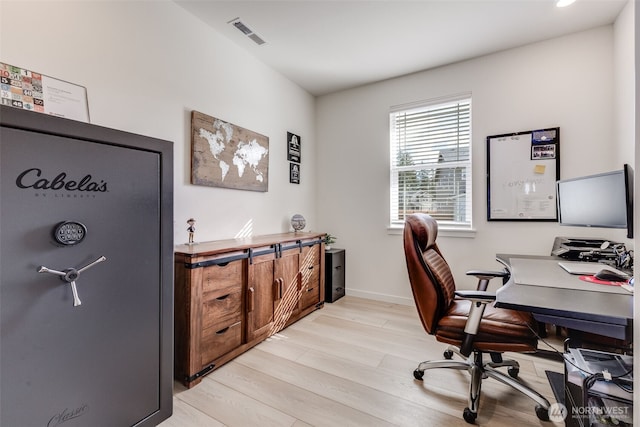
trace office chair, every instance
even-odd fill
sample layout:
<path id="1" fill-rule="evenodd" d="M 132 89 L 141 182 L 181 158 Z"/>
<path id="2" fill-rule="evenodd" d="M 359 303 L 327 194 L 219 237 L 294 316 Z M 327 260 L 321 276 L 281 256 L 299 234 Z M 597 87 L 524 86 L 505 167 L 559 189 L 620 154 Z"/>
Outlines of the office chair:
<path id="1" fill-rule="evenodd" d="M 489 281 L 494 278 L 502 278 L 505 283 L 509 279 L 509 273 L 505 271 L 471 271 L 467 273 L 479 279 L 478 289 L 474 291 L 456 291 L 452 274 L 436 243 L 438 224 L 429 214 L 410 214 L 406 220 L 404 230 L 404 247 L 409 277 L 416 306 L 423 326 L 427 333 L 435 336 L 436 340 L 450 345 L 444 353 L 445 360 L 421 362 L 414 372 L 415 379 L 422 380 L 426 370 L 436 368 L 447 368 L 467 371 L 471 374 L 468 403 L 462 415 L 466 422 L 473 424 L 477 418 L 482 378 L 491 377 L 521 392 L 536 402 L 535 413 L 540 420 L 549 421 L 549 401 L 540 394 L 517 380 L 519 366 L 516 360 L 502 360 L 502 352 L 535 352 L 538 340 L 530 328 L 536 328 L 536 323 L 532 316 L 528 313 L 494 307 L 495 294 L 486 291 Z M 508 367 L 507 375 L 495 368 Z M 451 360 L 454 354 L 460 356 L 464 360 Z M 484 362 L 483 358 L 487 353 L 492 361 Z"/>

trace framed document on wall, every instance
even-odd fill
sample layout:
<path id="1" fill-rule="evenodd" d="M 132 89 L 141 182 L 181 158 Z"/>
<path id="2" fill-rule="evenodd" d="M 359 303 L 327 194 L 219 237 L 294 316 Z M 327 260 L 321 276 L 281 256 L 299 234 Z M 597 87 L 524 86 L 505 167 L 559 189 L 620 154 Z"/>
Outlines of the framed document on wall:
<path id="1" fill-rule="evenodd" d="M 89 113 L 87 91 L 85 87 L 58 79 L 23 68 L 0 62 L 0 104 L 22 109 L 89 123 Z"/>
<path id="2" fill-rule="evenodd" d="M 560 179 L 560 129 L 556 127 L 487 137 L 487 220 L 492 221 L 557 221 L 556 194 L 556 181 Z"/>

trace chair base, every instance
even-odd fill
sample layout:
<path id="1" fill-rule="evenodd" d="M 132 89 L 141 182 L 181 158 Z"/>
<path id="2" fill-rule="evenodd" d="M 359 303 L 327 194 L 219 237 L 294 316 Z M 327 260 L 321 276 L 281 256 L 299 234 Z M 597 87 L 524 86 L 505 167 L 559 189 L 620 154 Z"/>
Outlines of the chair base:
<path id="1" fill-rule="evenodd" d="M 535 410 L 537 417 L 543 421 L 549 421 L 548 411 L 550 404 L 548 400 L 538 392 L 516 380 L 519 372 L 519 363 L 514 360 L 503 360 L 500 353 L 489 353 L 491 357 L 491 362 L 483 362 L 483 352 L 476 351 L 467 357 L 461 354 L 458 348 L 451 346 L 444 352 L 445 360 L 431 361 L 422 362 L 414 371 L 414 379 L 423 380 L 424 371 L 431 369 L 444 368 L 462 370 L 467 370 L 471 376 L 468 403 L 468 407 L 464 409 L 463 416 L 466 422 L 473 424 L 478 414 L 481 385 L 484 378 L 490 377 L 511 387 L 532 399 L 537 403 Z M 495 368 L 508 367 L 507 375 Z M 458 355 L 462 360 L 451 360 L 454 354 Z"/>

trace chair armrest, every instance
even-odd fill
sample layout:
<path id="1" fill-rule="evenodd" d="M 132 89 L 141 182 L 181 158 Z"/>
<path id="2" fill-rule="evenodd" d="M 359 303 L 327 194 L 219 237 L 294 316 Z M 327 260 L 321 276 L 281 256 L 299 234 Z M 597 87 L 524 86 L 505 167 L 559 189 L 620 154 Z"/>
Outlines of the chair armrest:
<path id="1" fill-rule="evenodd" d="M 510 272 L 506 269 L 501 271 L 494 271 L 472 270 L 465 273 L 468 275 L 473 276 L 478 279 L 477 291 L 486 291 L 490 280 L 498 277 L 502 278 L 503 286 L 509 280 L 510 276 Z"/>
<path id="2" fill-rule="evenodd" d="M 507 271 L 493 271 L 475 270 L 471 270 L 466 272 L 467 275 L 470 275 L 480 279 L 490 280 L 497 277 L 507 277 L 511 274 Z"/>
<path id="3" fill-rule="evenodd" d="M 456 290 L 455 295 L 460 298 L 466 299 L 472 302 L 465 327 L 460 349 L 461 355 L 468 356 L 473 352 L 473 342 L 478 331 L 485 308 L 488 303 L 495 301 L 496 297 L 495 293 L 489 292 L 482 290 Z"/>
<path id="4" fill-rule="evenodd" d="M 492 292 L 473 290 L 456 290 L 455 295 L 463 299 L 465 299 L 486 304 L 496 300 L 496 294 Z"/>

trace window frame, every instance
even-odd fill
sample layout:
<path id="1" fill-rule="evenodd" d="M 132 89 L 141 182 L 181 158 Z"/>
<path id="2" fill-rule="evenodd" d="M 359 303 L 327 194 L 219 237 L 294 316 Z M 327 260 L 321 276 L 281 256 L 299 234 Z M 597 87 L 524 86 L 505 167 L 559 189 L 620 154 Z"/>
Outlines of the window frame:
<path id="1" fill-rule="evenodd" d="M 404 104 L 391 107 L 389 113 L 389 140 L 390 158 L 389 175 L 390 181 L 388 207 L 388 231 L 392 234 L 397 234 L 404 226 L 404 220 L 399 219 L 401 215 L 398 201 L 400 194 L 397 184 L 399 173 L 403 171 L 414 171 L 418 173 L 425 170 L 434 171 L 459 167 L 464 168 L 465 184 L 465 193 L 458 192 L 455 194 L 465 194 L 464 213 L 465 221 L 455 221 L 439 220 L 439 230 L 443 231 L 442 235 L 449 235 L 459 237 L 472 237 L 476 234 L 473 227 L 472 178 L 473 167 L 472 156 L 472 92 L 467 92 L 459 94 Z M 396 118 L 399 113 L 424 112 L 432 111 L 460 103 L 468 105 L 468 115 L 463 115 L 468 121 L 468 160 L 445 162 L 439 167 L 437 162 L 424 165 L 399 166 L 396 159 L 399 153 L 396 123 Z M 458 135 L 461 129 L 467 129 L 467 126 L 458 126 Z M 425 143 L 429 145 L 433 148 L 433 143 Z M 456 153 L 460 152 L 460 147 L 458 147 Z"/>

